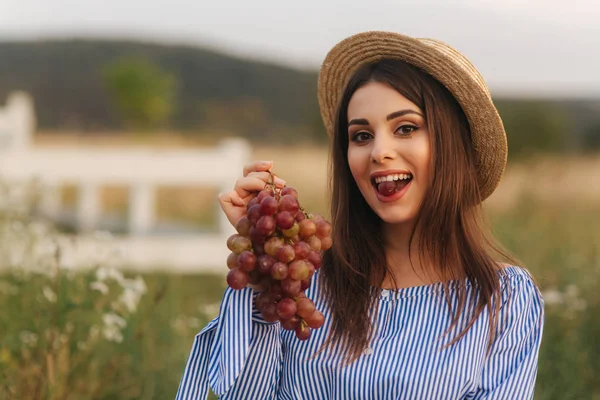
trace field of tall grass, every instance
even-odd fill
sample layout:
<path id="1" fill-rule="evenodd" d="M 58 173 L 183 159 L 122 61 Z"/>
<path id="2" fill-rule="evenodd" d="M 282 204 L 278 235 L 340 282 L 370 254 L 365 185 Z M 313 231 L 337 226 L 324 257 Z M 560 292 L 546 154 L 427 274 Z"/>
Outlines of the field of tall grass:
<path id="1" fill-rule="evenodd" d="M 72 265 L 62 256 L 53 227 L 32 217 L 26 201 L 16 200 L 10 189 L 4 187 L 0 196 L 0 399 L 88 400 L 95 399 L 169 399 L 174 397 L 195 334 L 216 314 L 225 285 L 224 275 L 129 274 L 119 254 L 100 254 L 86 265 Z M 593 189 L 599 180 L 584 180 L 600 173 L 598 160 L 547 159 L 511 166 L 498 193 L 485 204 L 495 233 L 502 243 L 517 256 L 536 278 L 546 300 L 546 322 L 539 363 L 535 400 L 600 400 L 600 244 L 600 203 Z M 326 213 L 326 156 L 316 157 L 305 151 L 258 149 L 254 156 L 261 159 L 274 159 L 276 172 L 298 189 L 307 209 Z M 99 233 L 99 240 L 111 240 L 110 235 Z"/>

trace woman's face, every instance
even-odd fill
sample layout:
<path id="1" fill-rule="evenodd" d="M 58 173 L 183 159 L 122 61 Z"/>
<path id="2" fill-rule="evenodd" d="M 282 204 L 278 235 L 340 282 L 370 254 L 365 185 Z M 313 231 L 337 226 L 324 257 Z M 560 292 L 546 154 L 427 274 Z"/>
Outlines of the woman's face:
<path id="1" fill-rule="evenodd" d="M 348 155 L 349 167 L 359 189 L 367 202 L 377 215 L 386 223 L 393 224 L 412 222 L 416 217 L 423 199 L 429 178 L 430 148 L 430 140 L 422 110 L 388 85 L 380 82 L 369 82 L 354 93 L 348 105 L 348 133 L 349 138 Z"/>

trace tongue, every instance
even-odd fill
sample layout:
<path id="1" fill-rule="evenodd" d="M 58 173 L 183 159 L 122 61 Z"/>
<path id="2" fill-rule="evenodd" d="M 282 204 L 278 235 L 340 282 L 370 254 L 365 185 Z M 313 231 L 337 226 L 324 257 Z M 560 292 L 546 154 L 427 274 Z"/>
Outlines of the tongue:
<path id="1" fill-rule="evenodd" d="M 400 190 L 408 184 L 409 180 L 398 180 L 396 181 L 388 181 L 377 184 L 377 188 L 378 192 L 385 196 L 392 196 L 395 192 Z"/>

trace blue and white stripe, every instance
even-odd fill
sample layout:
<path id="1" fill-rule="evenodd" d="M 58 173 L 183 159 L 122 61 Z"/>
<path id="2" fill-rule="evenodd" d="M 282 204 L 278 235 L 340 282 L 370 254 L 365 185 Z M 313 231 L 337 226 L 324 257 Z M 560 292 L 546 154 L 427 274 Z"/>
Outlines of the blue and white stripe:
<path id="1" fill-rule="evenodd" d="M 374 333 L 369 346 L 355 363 L 342 367 L 340 347 L 329 349 L 310 359 L 324 341 L 330 328 L 329 311 L 320 294 L 319 282 L 316 278 L 307 293 L 326 317 L 324 328 L 313 330 L 310 340 L 302 342 L 296 339 L 294 333 L 282 329 L 278 323 L 266 323 L 253 306 L 254 291 L 248 288 L 238 291 L 226 289 L 218 316 L 196 336 L 175 400 L 205 399 L 210 386 L 220 399 L 254 399 L 309 400 L 336 399 L 343 400 L 418 399 L 439 400 L 464 399 L 532 399 L 537 371 L 537 362 L 544 321 L 544 301 L 526 269 L 512 266 L 505 268 L 502 279 L 502 303 L 497 337 L 489 354 L 485 354 L 489 337 L 488 314 L 484 311 L 466 335 L 456 343 L 442 350 L 443 345 L 451 341 L 467 322 L 468 314 L 462 318 L 458 326 L 445 337 L 440 336 L 449 327 L 451 319 L 441 283 L 382 292 L 374 324 Z M 456 285 L 450 285 L 448 292 L 454 308 L 459 303 Z M 479 293 L 467 284 L 467 300 L 476 299 Z"/>

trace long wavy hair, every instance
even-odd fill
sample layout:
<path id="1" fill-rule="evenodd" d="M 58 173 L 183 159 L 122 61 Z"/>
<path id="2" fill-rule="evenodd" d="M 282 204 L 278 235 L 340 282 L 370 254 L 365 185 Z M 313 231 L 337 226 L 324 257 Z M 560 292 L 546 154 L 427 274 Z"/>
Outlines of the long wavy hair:
<path id="1" fill-rule="evenodd" d="M 365 200 L 352 176 L 348 162 L 348 104 L 356 90 L 373 81 L 387 84 L 423 110 L 430 137 L 431 154 L 430 165 L 430 180 L 414 226 L 410 235 L 409 250 L 418 233 L 418 258 L 430 261 L 447 290 L 449 282 L 464 282 L 465 278 L 479 291 L 476 302 L 472 299 L 468 308 L 466 285 L 458 285 L 458 306 L 453 310 L 447 293 L 446 298 L 452 316 L 451 325 L 444 334 L 449 333 L 458 323 L 467 308 L 471 311 L 466 327 L 446 346 L 453 344 L 466 334 L 480 314 L 487 308 L 489 312 L 490 337 L 488 351 L 493 342 L 497 324 L 500 299 L 500 278 L 501 264 L 498 259 L 516 265 L 514 258 L 495 241 L 484 218 L 477 178 L 477 169 L 468 121 L 457 101 L 447 89 L 428 74 L 402 61 L 387 59 L 362 66 L 349 80 L 340 101 L 331 142 L 329 185 L 332 194 L 331 211 L 333 247 L 324 253 L 322 269 L 319 274 L 327 303 L 331 310 L 332 322 L 330 333 L 320 351 L 331 345 L 342 344 L 346 354 L 345 361 L 351 363 L 357 359 L 370 340 L 373 324 L 370 317 L 379 305 L 379 296 L 373 295 L 372 287 L 380 288 L 386 276 L 394 277 L 387 263 L 382 234 L 382 222 Z"/>

